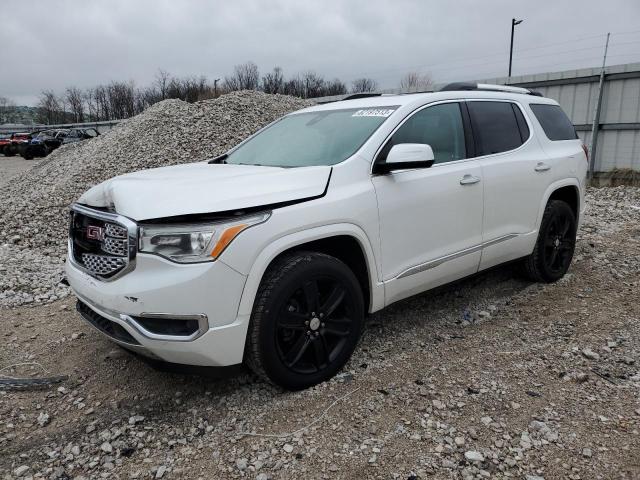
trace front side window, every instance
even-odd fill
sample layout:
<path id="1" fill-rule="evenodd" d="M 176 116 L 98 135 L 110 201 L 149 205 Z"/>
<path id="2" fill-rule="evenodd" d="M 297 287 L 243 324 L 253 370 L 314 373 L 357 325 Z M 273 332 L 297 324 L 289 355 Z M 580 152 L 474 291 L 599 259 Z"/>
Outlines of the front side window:
<path id="1" fill-rule="evenodd" d="M 459 103 L 445 103 L 432 106 L 419 111 L 409 118 L 392 136 L 379 155 L 378 161 L 384 161 L 392 146 L 397 144 L 412 143 L 426 144 L 430 145 L 434 153 L 435 163 L 442 163 L 466 158 L 466 152 L 464 131 L 462 117 Z"/>
<path id="2" fill-rule="evenodd" d="M 332 165 L 342 162 L 354 154 L 375 131 L 395 110 L 397 106 L 386 106 L 355 109 L 332 110 L 293 114 L 285 117 L 235 149 L 226 157 L 226 162 L 232 164 L 255 165 L 281 167 L 296 167 L 326 165 Z"/>
<path id="3" fill-rule="evenodd" d="M 558 105 L 546 104 L 530 104 L 531 109 L 542 127 L 547 137 L 552 141 L 569 140 L 574 140 L 578 138 L 575 129 L 573 125 L 567 116 Z"/>
<path id="4" fill-rule="evenodd" d="M 510 102 L 478 101 L 471 101 L 467 103 L 472 123 L 476 144 L 477 156 L 491 155 L 515 149 L 522 145 L 526 140 L 521 133 L 515 111 Z"/>

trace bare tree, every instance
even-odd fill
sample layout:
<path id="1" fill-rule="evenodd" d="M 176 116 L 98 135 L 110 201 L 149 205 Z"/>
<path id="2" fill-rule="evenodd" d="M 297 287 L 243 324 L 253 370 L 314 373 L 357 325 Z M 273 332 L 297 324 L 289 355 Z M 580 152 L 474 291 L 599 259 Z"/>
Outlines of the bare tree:
<path id="1" fill-rule="evenodd" d="M 307 71 L 309 72 L 304 73 L 302 78 L 304 85 L 304 91 L 303 98 L 313 98 L 323 96 L 325 95 L 325 87 L 326 83 L 323 77 L 312 71 Z"/>
<path id="2" fill-rule="evenodd" d="M 59 123 L 64 116 L 62 108 L 58 98 L 52 90 L 46 90 L 41 93 L 38 104 L 38 121 L 41 123 L 52 124 Z"/>
<path id="3" fill-rule="evenodd" d="M 84 112 L 85 108 L 83 95 L 80 89 L 76 87 L 68 87 L 66 90 L 66 101 L 73 116 L 75 122 L 84 122 Z"/>
<path id="4" fill-rule="evenodd" d="M 400 89 L 407 92 L 411 92 L 426 91 L 431 89 L 433 85 L 433 82 L 431 78 L 428 74 L 421 74 L 415 71 L 407 73 L 401 80 L 400 83 Z"/>
<path id="5" fill-rule="evenodd" d="M 257 90 L 259 86 L 259 71 L 257 65 L 251 61 L 234 67 L 234 73 L 230 76 L 225 77 L 223 84 L 224 88 L 229 91 L 244 90 Z"/>
<path id="6" fill-rule="evenodd" d="M 298 74 L 297 76 L 291 78 L 284 82 L 283 89 L 283 93 L 288 95 L 300 97 L 304 97 L 305 91 L 305 86 L 303 81 Z"/>
<path id="7" fill-rule="evenodd" d="M 87 108 L 87 115 L 89 121 L 97 121 L 97 108 L 93 89 L 85 89 L 84 95 L 83 93 L 85 103 Z"/>
<path id="8" fill-rule="evenodd" d="M 352 86 L 351 91 L 353 93 L 359 93 L 374 92 L 378 87 L 376 81 L 370 78 L 358 78 L 352 82 Z"/>
<path id="9" fill-rule="evenodd" d="M 159 93 L 160 99 L 163 100 L 167 98 L 167 90 L 171 75 L 165 70 L 159 69 L 156 75 L 154 83 Z"/>
<path id="10" fill-rule="evenodd" d="M 133 82 L 112 82 L 106 87 L 111 117 L 110 119 L 122 119 L 132 117 L 135 113 L 134 90 L 134 86 Z"/>
<path id="11" fill-rule="evenodd" d="M 110 105 L 107 89 L 104 85 L 100 85 L 94 88 L 94 92 L 96 104 L 97 118 L 99 120 L 109 120 L 113 118 L 111 114 Z"/>
<path id="12" fill-rule="evenodd" d="M 320 74 L 310 71 L 285 79 L 282 69 L 276 66 L 273 70 L 260 78 L 257 65 L 251 61 L 234 67 L 233 74 L 224 78 L 221 86 L 217 88 L 215 82 L 212 86 L 205 76 L 174 77 L 164 70 L 159 69 L 152 84 L 146 87 L 138 88 L 131 82 L 113 82 L 96 86 L 82 91 L 73 86 L 66 88 L 64 94 L 60 96 L 49 90 L 42 92 L 39 103 L 41 121 L 45 123 L 80 122 L 89 120 L 98 121 L 122 119 L 138 114 L 151 105 L 165 99 L 180 99 L 189 103 L 216 97 L 216 93 L 247 89 L 256 90 L 261 89 L 268 93 L 281 93 L 305 98 L 309 98 L 343 94 L 347 92 L 347 86 L 338 79 L 328 81 Z M 376 82 L 371 79 L 362 78 L 354 82 L 354 91 L 371 91 L 377 88 Z M 4 111 L 4 100 L 0 99 L 0 120 Z"/>
<path id="13" fill-rule="evenodd" d="M 337 78 L 331 81 L 326 83 L 324 95 L 329 96 L 346 94 L 348 90 L 346 86 L 342 81 Z"/>
<path id="14" fill-rule="evenodd" d="M 284 89 L 284 78 L 282 70 L 280 67 L 276 66 L 273 71 L 266 74 L 262 77 L 262 88 L 265 93 L 274 94 L 279 93 L 283 93 Z"/>

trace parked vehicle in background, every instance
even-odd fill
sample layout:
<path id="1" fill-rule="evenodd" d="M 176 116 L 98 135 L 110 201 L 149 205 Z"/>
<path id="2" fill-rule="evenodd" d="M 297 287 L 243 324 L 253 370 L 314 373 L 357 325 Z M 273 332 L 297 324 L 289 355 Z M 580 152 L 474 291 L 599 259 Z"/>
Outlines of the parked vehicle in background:
<path id="1" fill-rule="evenodd" d="M 9 143 L 4 147 L 4 152 L 3 152 L 5 156 L 13 156 L 19 153 L 22 145 L 29 142 L 34 134 L 31 133 L 15 133 L 11 135 Z"/>
<path id="2" fill-rule="evenodd" d="M 97 137 L 100 133 L 94 128 L 74 128 L 66 130 L 63 140 L 62 144 L 72 143 L 80 141 Z"/>
<path id="3" fill-rule="evenodd" d="M 62 144 L 67 132 L 66 130 L 48 130 L 34 134 L 29 142 L 21 144 L 19 148 L 20 155 L 27 160 L 30 160 L 36 157 L 45 157 Z"/>
<path id="4" fill-rule="evenodd" d="M 4 152 L 5 146 L 9 145 L 11 136 L 8 134 L 0 134 L 0 154 L 4 154 Z"/>
<path id="5" fill-rule="evenodd" d="M 378 95 L 309 107 L 285 116 L 212 161 L 153 169 L 119 176 L 91 188 L 72 206 L 66 276 L 78 299 L 77 309 L 86 321 L 122 347 L 163 362 L 203 366 L 228 366 L 245 362 L 259 375 L 287 389 L 305 388 L 328 379 L 343 367 L 356 347 L 366 315 L 400 300 L 509 261 L 517 261 L 532 280 L 551 283 L 563 277 L 572 262 L 578 225 L 583 216 L 588 161 L 585 148 L 558 103 L 521 88 L 492 85 L 452 84 L 439 92 L 398 95 Z"/>

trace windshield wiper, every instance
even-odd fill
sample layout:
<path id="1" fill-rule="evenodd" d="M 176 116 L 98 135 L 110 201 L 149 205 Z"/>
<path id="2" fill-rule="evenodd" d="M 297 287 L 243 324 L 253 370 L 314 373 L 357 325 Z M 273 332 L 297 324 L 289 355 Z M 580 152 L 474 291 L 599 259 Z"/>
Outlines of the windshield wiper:
<path id="1" fill-rule="evenodd" d="M 209 164 L 227 164 L 226 159 L 228 156 L 227 152 L 223 154 L 218 156 L 212 159 L 207 162 Z"/>

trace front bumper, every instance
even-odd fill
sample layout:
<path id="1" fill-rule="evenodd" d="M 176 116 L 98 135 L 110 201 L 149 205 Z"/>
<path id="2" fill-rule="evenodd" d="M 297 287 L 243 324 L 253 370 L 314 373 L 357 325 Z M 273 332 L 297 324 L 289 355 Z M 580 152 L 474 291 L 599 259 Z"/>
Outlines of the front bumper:
<path id="1" fill-rule="evenodd" d="M 207 263 L 185 265 L 177 264 L 153 255 L 140 254 L 137 258 L 135 269 L 113 281 L 104 282 L 90 276 L 68 261 L 66 265 L 66 278 L 81 303 L 80 308 L 82 316 L 88 323 L 115 342 L 146 356 L 172 363 L 205 366 L 225 366 L 234 365 L 242 362 L 249 316 L 238 316 L 238 309 L 246 278 L 219 260 Z M 160 335 L 150 332 L 137 319 L 151 317 L 160 322 L 165 318 L 198 318 L 198 331 L 188 335 Z"/>

